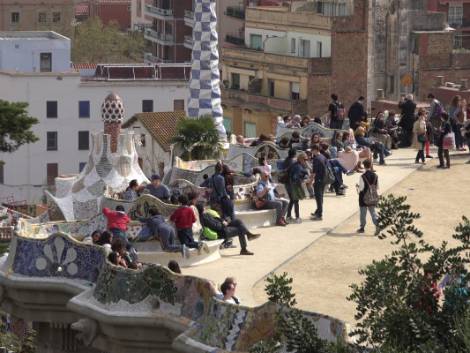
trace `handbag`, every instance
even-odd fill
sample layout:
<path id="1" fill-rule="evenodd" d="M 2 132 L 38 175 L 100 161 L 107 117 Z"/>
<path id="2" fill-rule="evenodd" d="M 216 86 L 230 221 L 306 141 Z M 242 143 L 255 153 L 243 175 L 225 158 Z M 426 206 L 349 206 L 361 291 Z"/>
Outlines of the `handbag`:
<path id="1" fill-rule="evenodd" d="M 419 134 L 417 137 L 418 142 L 423 143 L 425 143 L 427 140 L 426 134 Z"/>
<path id="2" fill-rule="evenodd" d="M 455 148 L 455 135 L 453 132 L 449 132 L 451 133 L 446 134 L 443 138 L 442 148 L 446 150 L 456 149 Z"/>

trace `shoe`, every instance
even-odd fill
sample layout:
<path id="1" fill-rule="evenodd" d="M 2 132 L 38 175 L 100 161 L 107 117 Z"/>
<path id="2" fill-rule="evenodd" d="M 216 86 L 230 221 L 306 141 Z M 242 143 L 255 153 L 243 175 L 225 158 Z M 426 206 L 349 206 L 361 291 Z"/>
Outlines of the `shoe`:
<path id="1" fill-rule="evenodd" d="M 450 169 L 450 166 L 445 166 L 445 169 Z"/>
<path id="2" fill-rule="evenodd" d="M 341 191 L 336 192 L 336 196 L 344 196 L 347 194 L 345 192 L 340 190 Z"/>
<path id="3" fill-rule="evenodd" d="M 435 168 L 441 169 L 445 169 L 445 166 L 443 165 L 439 165 Z"/>
<path id="4" fill-rule="evenodd" d="M 342 184 L 340 188 L 347 189 L 348 189 L 348 185 Z"/>
<path id="5" fill-rule="evenodd" d="M 363 229 L 362 227 L 358 229 L 357 232 L 358 233 L 360 234 L 365 233 L 364 227 Z"/>
<path id="6" fill-rule="evenodd" d="M 295 218 L 297 219 L 293 219 L 292 222 L 294 224 L 301 224 L 302 222 L 301 218 Z"/>
<path id="7" fill-rule="evenodd" d="M 211 252 L 210 251 L 208 244 L 205 242 L 203 244 L 203 250 L 207 253 Z"/>
<path id="8" fill-rule="evenodd" d="M 285 221 L 281 219 L 282 220 L 279 220 L 276 224 L 276 226 L 279 226 L 283 227 L 287 226 L 287 223 Z"/>
<path id="9" fill-rule="evenodd" d="M 466 162 L 466 164 L 470 164 L 470 160 Z"/>
<path id="10" fill-rule="evenodd" d="M 311 220 L 316 221 L 322 221 L 322 216 L 316 215 L 314 216 L 313 217 L 312 215 Z"/>
<path id="11" fill-rule="evenodd" d="M 282 216 L 282 220 L 287 226 L 289 223 L 291 222 L 289 222 L 283 217 Z"/>
<path id="12" fill-rule="evenodd" d="M 386 165 L 385 161 L 381 161 L 380 163 L 379 161 L 379 165 L 383 166 Z"/>
<path id="13" fill-rule="evenodd" d="M 251 241 L 256 239 L 260 237 L 262 235 L 260 234 L 247 234 L 247 237 L 248 241 Z"/>
<path id="14" fill-rule="evenodd" d="M 254 253 L 249 251 L 246 249 L 241 249 L 240 254 L 241 255 L 254 255 Z"/>
<path id="15" fill-rule="evenodd" d="M 374 235 L 377 236 L 380 234 L 380 229 L 376 227 L 376 229 Z"/>
<path id="16" fill-rule="evenodd" d="M 310 217 L 315 217 L 319 214 L 317 212 L 309 214 L 312 216 Z"/>
<path id="17" fill-rule="evenodd" d="M 426 158 L 431 159 L 435 158 L 434 157 L 430 155 L 426 155 Z"/>
<path id="18" fill-rule="evenodd" d="M 415 160 L 415 164 L 419 164 L 420 163 L 419 160 Z"/>
<path id="19" fill-rule="evenodd" d="M 291 216 L 287 216 L 289 217 L 286 217 L 286 222 L 290 222 L 289 223 L 293 221 L 293 218 Z"/>
<path id="20" fill-rule="evenodd" d="M 228 241 L 223 243 L 222 242 L 221 247 L 224 249 L 236 248 L 237 246 L 232 243 L 234 242 L 230 241 Z"/>

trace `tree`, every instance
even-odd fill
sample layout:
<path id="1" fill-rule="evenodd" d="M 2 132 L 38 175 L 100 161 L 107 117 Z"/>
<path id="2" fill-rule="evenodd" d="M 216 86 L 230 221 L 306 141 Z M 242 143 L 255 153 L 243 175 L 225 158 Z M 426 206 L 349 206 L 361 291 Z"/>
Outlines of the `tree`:
<path id="1" fill-rule="evenodd" d="M 363 284 L 351 286 L 352 294 L 348 299 L 356 303 L 357 328 L 353 333 L 358 339 L 358 343 L 374 347 L 380 352 L 428 352 L 443 352 L 448 353 L 465 351 L 464 342 L 459 336 L 456 326 L 457 319 L 466 313 L 468 306 L 468 291 L 461 291 L 457 298 L 452 293 L 459 293 L 457 286 L 464 290 L 469 277 L 466 266 L 469 262 L 470 238 L 470 222 L 465 216 L 452 237 L 460 244 L 452 248 L 444 241 L 438 248 L 422 240 L 423 234 L 413 223 L 421 215 L 411 212 L 410 206 L 405 203 L 407 197 L 396 197 L 389 195 L 380 201 L 379 221 L 380 239 L 391 238 L 391 243 L 398 248 L 380 261 L 375 261 L 364 269 L 358 272 L 365 277 Z M 439 291 L 437 284 L 440 279 L 449 274 L 458 280 L 446 289 L 444 305 L 439 304 Z"/>
<path id="2" fill-rule="evenodd" d="M 33 143 L 39 140 L 38 139 L 31 130 L 32 126 L 38 123 L 37 119 L 28 115 L 27 109 L 28 105 L 27 103 L 19 102 L 11 102 L 0 100 L 0 152 L 13 152 L 23 145 L 29 143 Z"/>
<path id="3" fill-rule="evenodd" d="M 173 140 L 173 142 L 178 144 L 184 151 L 182 158 L 186 160 L 198 160 L 214 158 L 218 158 L 223 145 L 219 142 L 219 135 L 212 118 L 209 116 L 203 116 L 197 119 L 186 118 L 180 121 L 177 127 L 177 133 Z"/>
<path id="4" fill-rule="evenodd" d="M 143 58 L 144 44 L 143 34 L 139 32 L 124 33 L 120 31 L 116 23 L 111 23 L 105 26 L 98 17 L 93 17 L 84 22 L 77 25 L 72 36 L 72 61 L 77 62 L 86 62 L 90 63 L 111 62 L 115 63 L 124 62 L 142 62 Z"/>

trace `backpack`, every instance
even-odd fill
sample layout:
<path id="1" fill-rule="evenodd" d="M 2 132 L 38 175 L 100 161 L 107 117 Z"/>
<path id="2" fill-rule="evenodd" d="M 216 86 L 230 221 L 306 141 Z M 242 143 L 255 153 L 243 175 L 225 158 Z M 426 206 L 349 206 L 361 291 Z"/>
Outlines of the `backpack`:
<path id="1" fill-rule="evenodd" d="M 255 209 L 261 209 L 265 206 L 266 202 L 266 201 L 265 197 L 261 198 L 257 196 L 257 185 L 255 185 L 252 190 L 252 199 Z"/>
<path id="2" fill-rule="evenodd" d="M 334 183 L 336 179 L 334 171 L 330 163 L 327 161 L 325 164 L 325 173 L 323 181 L 324 185 L 329 185 Z"/>
<path id="3" fill-rule="evenodd" d="M 371 184 L 364 175 L 362 177 L 364 182 L 366 183 L 368 187 L 366 191 L 363 196 L 363 201 L 366 206 L 377 206 L 377 205 L 379 201 L 379 197 L 377 189 L 377 177 L 375 178 L 373 183 Z"/>

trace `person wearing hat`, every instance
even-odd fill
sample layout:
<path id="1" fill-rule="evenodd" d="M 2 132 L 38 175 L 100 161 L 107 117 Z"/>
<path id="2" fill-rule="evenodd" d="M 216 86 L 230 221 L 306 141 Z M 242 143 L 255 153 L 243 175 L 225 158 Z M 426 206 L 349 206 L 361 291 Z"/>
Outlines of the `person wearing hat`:
<path id="1" fill-rule="evenodd" d="M 160 176 L 158 174 L 154 174 L 151 178 L 151 184 L 147 185 L 146 187 L 146 191 L 153 196 L 165 202 L 169 202 L 170 196 L 170 191 L 168 187 L 166 185 L 162 184 Z"/>

